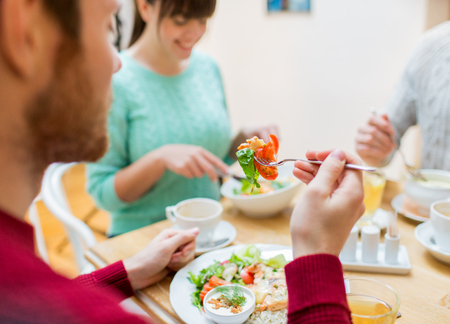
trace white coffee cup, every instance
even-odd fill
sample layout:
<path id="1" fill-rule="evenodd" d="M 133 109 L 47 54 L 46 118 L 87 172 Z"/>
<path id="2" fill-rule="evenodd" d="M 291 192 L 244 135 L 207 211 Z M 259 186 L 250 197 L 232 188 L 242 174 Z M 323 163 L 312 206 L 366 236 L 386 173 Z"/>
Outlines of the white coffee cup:
<path id="1" fill-rule="evenodd" d="M 442 251 L 446 252 L 450 252 L 450 200 L 439 200 L 432 203 L 430 210 L 430 215 L 431 221 L 435 236 L 436 243 Z"/>
<path id="2" fill-rule="evenodd" d="M 200 228 L 200 232 L 196 239 L 197 242 L 208 242 L 212 240 L 216 226 L 218 225 L 223 209 L 222 205 L 217 201 L 206 198 L 193 198 L 195 199 L 190 199 L 179 202 L 178 205 L 166 207 L 166 216 L 169 220 L 177 225 L 182 229 L 188 229 L 196 227 Z"/>

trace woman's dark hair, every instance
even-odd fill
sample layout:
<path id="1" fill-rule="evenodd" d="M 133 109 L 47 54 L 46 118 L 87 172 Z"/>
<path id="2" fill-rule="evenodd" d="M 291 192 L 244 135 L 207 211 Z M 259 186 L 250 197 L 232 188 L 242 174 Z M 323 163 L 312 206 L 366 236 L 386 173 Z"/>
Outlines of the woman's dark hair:
<path id="1" fill-rule="evenodd" d="M 158 19 L 158 25 L 165 16 L 173 17 L 179 15 L 183 16 L 186 19 L 194 19 L 209 18 L 214 14 L 217 0 L 144 0 L 151 5 L 154 5 L 158 2 L 160 2 L 160 11 Z M 135 0 L 135 6 L 136 4 L 134 27 L 129 47 L 137 41 L 144 31 L 146 24 L 141 17 Z"/>

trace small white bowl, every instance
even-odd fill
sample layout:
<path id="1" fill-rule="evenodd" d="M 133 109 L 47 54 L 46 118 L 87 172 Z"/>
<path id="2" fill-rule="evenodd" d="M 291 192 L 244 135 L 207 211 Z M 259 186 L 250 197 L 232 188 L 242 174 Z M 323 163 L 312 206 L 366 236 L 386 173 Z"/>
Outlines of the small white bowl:
<path id="1" fill-rule="evenodd" d="M 299 190 L 302 183 L 292 175 L 293 168 L 293 164 L 291 163 L 278 167 L 279 175 L 276 180 L 283 180 L 292 179 L 292 183 L 284 188 L 278 189 L 272 192 L 248 196 L 241 195 L 237 195 L 234 193 L 234 189 L 240 190 L 242 186 L 241 182 L 234 179 L 230 179 L 223 184 L 221 188 L 221 194 L 225 197 L 230 199 L 237 208 L 250 217 L 257 218 L 267 218 L 275 215 L 286 207 L 287 207 Z M 265 180 L 260 176 L 260 180 Z"/>
<path id="2" fill-rule="evenodd" d="M 431 204 L 435 201 L 450 198 L 450 184 L 448 188 L 436 186 L 430 186 L 430 182 L 434 180 L 437 181 L 444 181 L 450 183 L 450 172 L 442 170 L 432 169 L 421 169 L 420 172 L 429 182 L 429 183 L 419 180 L 414 180 L 410 174 L 405 182 L 404 191 L 407 196 L 419 206 L 418 211 L 424 215 L 429 215 Z"/>
<path id="3" fill-rule="evenodd" d="M 237 285 L 226 285 L 220 287 L 238 287 L 250 299 L 247 300 L 245 305 L 250 305 L 250 307 L 244 306 L 244 310 L 240 313 L 236 314 L 231 313 L 227 314 L 219 314 L 211 309 L 207 305 L 208 300 L 217 292 L 217 287 L 208 292 L 205 296 L 204 301 L 204 309 L 207 316 L 210 319 L 214 322 L 220 324 L 240 324 L 246 321 L 253 312 L 255 308 L 255 296 L 253 292 L 249 289 L 243 286 Z"/>

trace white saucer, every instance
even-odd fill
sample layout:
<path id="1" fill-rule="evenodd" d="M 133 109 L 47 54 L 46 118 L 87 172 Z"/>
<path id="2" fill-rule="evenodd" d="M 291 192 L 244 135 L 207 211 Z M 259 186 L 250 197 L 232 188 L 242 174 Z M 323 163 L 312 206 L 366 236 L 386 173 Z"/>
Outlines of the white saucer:
<path id="1" fill-rule="evenodd" d="M 408 218 L 421 222 L 425 222 L 430 220 L 429 217 L 426 217 L 406 212 L 403 211 L 403 201 L 404 195 L 403 193 L 394 197 L 391 202 L 391 206 L 393 207 L 396 212 Z"/>
<path id="2" fill-rule="evenodd" d="M 195 251 L 196 255 L 198 255 L 213 250 L 222 248 L 232 243 L 235 238 L 237 233 L 236 229 L 233 225 L 226 221 L 221 220 L 217 226 L 214 233 L 212 241 L 218 241 L 224 239 L 228 239 L 219 245 L 212 247 L 199 247 L 197 242 L 196 250 Z M 170 228 L 179 229 L 178 225 L 174 225 Z"/>
<path id="3" fill-rule="evenodd" d="M 434 232 L 430 221 L 424 223 L 417 226 L 414 231 L 416 239 L 431 253 L 434 257 L 442 262 L 450 265 L 450 253 L 441 251 L 439 247 L 435 244 L 434 239 Z"/>

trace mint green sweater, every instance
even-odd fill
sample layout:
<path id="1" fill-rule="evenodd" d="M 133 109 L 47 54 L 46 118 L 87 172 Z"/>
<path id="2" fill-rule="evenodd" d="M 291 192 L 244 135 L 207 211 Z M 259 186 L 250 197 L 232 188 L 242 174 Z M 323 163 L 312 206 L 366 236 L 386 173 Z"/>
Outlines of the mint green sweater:
<path id="1" fill-rule="evenodd" d="M 220 72 L 214 60 L 205 54 L 194 51 L 187 69 L 177 76 L 169 77 L 159 75 L 145 68 L 132 58 L 125 52 L 121 53 L 122 68 L 113 78 L 114 101 L 108 118 L 109 148 L 105 156 L 96 163 L 89 164 L 87 170 L 87 188 L 98 206 L 110 212 L 112 223 L 109 231 L 111 235 L 121 234 L 165 219 L 165 207 L 177 204 L 182 200 L 197 197 L 211 198 L 216 200 L 220 198 L 219 185 L 210 181 L 208 177 L 188 179 L 167 170 L 159 181 L 140 199 L 132 203 L 125 203 L 118 198 L 114 186 L 114 176 L 119 170 L 135 162 L 149 152 L 167 144 L 188 144 L 201 146 L 227 162 L 227 156 L 231 142 L 231 130 Z"/>

